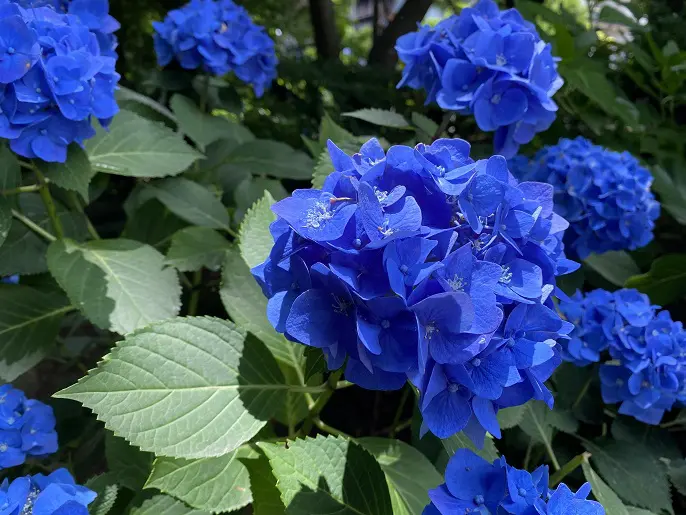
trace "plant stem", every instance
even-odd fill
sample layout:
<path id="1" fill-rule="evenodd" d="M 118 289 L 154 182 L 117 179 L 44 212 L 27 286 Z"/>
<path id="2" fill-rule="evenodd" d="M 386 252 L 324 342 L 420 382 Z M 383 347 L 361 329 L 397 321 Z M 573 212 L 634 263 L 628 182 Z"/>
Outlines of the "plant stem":
<path id="1" fill-rule="evenodd" d="M 0 194 L 6 196 L 39 191 L 43 186 L 39 184 L 34 184 L 32 185 L 28 185 L 2 191 Z"/>
<path id="2" fill-rule="evenodd" d="M 43 186 L 39 191 L 57 238 L 60 239 L 64 239 L 64 231 L 61 222 L 57 213 L 56 207 L 51 194 L 47 185 L 47 182 L 45 177 L 36 166 L 31 167 L 38 178 L 38 182 Z"/>
<path id="3" fill-rule="evenodd" d="M 547 439 L 544 439 L 543 442 L 547 453 L 552 463 L 553 467 L 555 471 L 559 471 L 561 468 L 553 449 L 550 443 Z"/>
<path id="4" fill-rule="evenodd" d="M 346 388 L 353 386 L 355 386 L 355 383 L 349 382 L 351 381 L 342 380 L 337 382 L 336 386 L 336 390 L 338 390 Z"/>
<path id="5" fill-rule="evenodd" d="M 39 226 L 34 222 L 16 210 L 12 209 L 12 214 L 15 218 L 23 223 L 30 229 L 43 238 L 49 242 L 56 241 L 56 237 L 51 234 Z"/>
<path id="6" fill-rule="evenodd" d="M 531 457 L 533 446 L 533 439 L 530 438 L 526 451 L 523 464 L 523 468 L 524 470 L 528 470 L 529 465 Z"/>
<path id="7" fill-rule="evenodd" d="M 334 392 L 339 379 L 342 374 L 342 370 L 336 370 L 329 377 L 326 384 L 328 388 L 318 397 L 314 404 L 310 409 L 308 417 L 313 419 L 318 416 L 327 403 Z"/>
<path id="8" fill-rule="evenodd" d="M 393 439 L 398 431 L 398 427 L 403 411 L 403 409 L 406 403 L 410 393 L 410 389 L 409 386 L 405 385 L 404 389 L 393 420 L 389 434 L 389 438 Z"/>
<path id="9" fill-rule="evenodd" d="M 443 114 L 443 118 L 436 132 L 432 138 L 432 142 L 440 138 L 447 128 L 449 124 L 453 114 L 452 112 L 447 112 Z"/>
<path id="10" fill-rule="evenodd" d="M 93 225 L 90 219 L 85 212 L 84 206 L 82 202 L 74 191 L 69 191 L 68 194 L 71 202 L 75 209 L 82 214 L 83 214 L 86 222 L 87 229 L 89 233 L 93 239 L 97 240 L 101 239 L 97 231 Z"/>
<path id="11" fill-rule="evenodd" d="M 588 460 L 591 456 L 591 453 L 585 452 L 579 455 L 578 455 L 573 458 L 561 468 L 550 477 L 549 482 L 549 487 L 553 488 L 561 482 L 568 475 L 578 468 L 583 462 Z"/>
<path id="12" fill-rule="evenodd" d="M 198 305 L 200 292 L 199 287 L 202 281 L 202 269 L 194 273 L 192 284 L 193 288 L 191 294 L 189 302 L 188 311 L 188 316 L 195 316 L 197 312 Z"/>
<path id="13" fill-rule="evenodd" d="M 354 438 L 346 433 L 335 428 L 323 422 L 319 417 L 315 417 L 313 420 L 314 425 L 323 431 L 334 436 L 340 436 L 349 439 L 354 440 Z"/>
<path id="14" fill-rule="evenodd" d="M 576 409 L 587 392 L 592 382 L 594 376 L 591 374 L 588 379 L 584 384 L 577 397 L 572 405 L 572 410 Z"/>

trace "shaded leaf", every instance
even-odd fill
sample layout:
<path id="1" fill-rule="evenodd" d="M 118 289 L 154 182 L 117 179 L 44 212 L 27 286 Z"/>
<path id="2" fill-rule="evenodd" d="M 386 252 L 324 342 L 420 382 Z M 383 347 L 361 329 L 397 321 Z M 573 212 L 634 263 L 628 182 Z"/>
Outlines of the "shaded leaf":
<path id="1" fill-rule="evenodd" d="M 407 128 L 410 124 L 403 116 L 396 112 L 373 108 L 368 109 L 363 109 L 342 114 L 345 116 L 355 118 L 380 126 L 394 128 Z"/>
<path id="2" fill-rule="evenodd" d="M 186 97 L 177 94 L 172 97 L 170 105 L 176 117 L 180 132 L 186 135 L 197 144 L 202 151 L 210 144 L 218 140 L 233 139 L 232 136 L 235 132 L 237 135 L 236 139 L 240 140 L 244 139 L 240 134 L 242 126 L 223 117 L 204 113 L 196 105 L 193 101 Z"/>
<path id="3" fill-rule="evenodd" d="M 491 462 L 499 457 L 498 452 L 491 438 L 486 436 L 483 449 L 478 449 L 472 442 L 462 431 L 448 438 L 440 440 L 449 457 L 452 457 L 458 449 L 463 448 L 469 449 L 487 461 Z"/>
<path id="4" fill-rule="evenodd" d="M 157 495 L 152 498 L 147 500 L 139 507 L 134 508 L 130 511 L 130 515 L 207 515 L 209 512 L 193 509 L 189 507 L 184 503 L 166 495 Z"/>
<path id="5" fill-rule="evenodd" d="M 519 426 L 535 443 L 552 445 L 553 429 L 547 419 L 547 413 L 548 409 L 544 402 L 537 401 L 530 401 L 525 404 L 524 416 Z"/>
<path id="6" fill-rule="evenodd" d="M 154 455 L 151 453 L 142 451 L 128 443 L 125 439 L 115 436 L 109 430 L 105 434 L 105 454 L 110 474 L 115 479 L 117 483 L 137 493 L 142 488 L 151 472 Z"/>
<path id="7" fill-rule="evenodd" d="M 126 87 L 119 85 L 118 89 L 115 92 L 115 96 L 121 108 L 126 110 L 126 104 L 133 103 L 142 105 L 156 112 L 175 124 L 177 123 L 174 114 L 161 104 L 148 97 Z"/>
<path id="8" fill-rule="evenodd" d="M 89 198 L 89 184 L 95 172 L 92 168 L 87 153 L 77 144 L 73 144 L 68 147 L 68 155 L 65 163 L 47 162 L 36 160 L 37 165 L 49 180 L 58 186 L 65 189 L 76 191 L 87 202 Z"/>
<path id="9" fill-rule="evenodd" d="M 38 364 L 46 357 L 46 353 L 42 351 L 40 351 L 30 354 L 11 364 L 10 364 L 4 359 L 0 359 L 0 380 L 7 383 L 12 382 L 20 376 Z"/>
<path id="10" fill-rule="evenodd" d="M 605 515 L 629 515 L 628 511 L 617 495 L 598 475 L 587 461 L 583 461 L 582 466 L 583 472 L 586 479 L 591 485 L 593 494 L 602 505 L 605 510 Z"/>
<path id="11" fill-rule="evenodd" d="M 526 408 L 525 405 L 521 405 L 498 410 L 497 414 L 498 422 L 501 429 L 508 429 L 516 426 L 520 423 L 524 416 Z"/>
<path id="12" fill-rule="evenodd" d="M 670 463 L 668 471 L 670 481 L 676 490 L 682 495 L 686 495 L 686 460 L 683 459 Z"/>
<path id="13" fill-rule="evenodd" d="M 296 150 L 282 142 L 270 140 L 253 140 L 242 144 L 231 151 L 224 161 L 226 163 L 255 175 L 264 175 L 279 178 L 284 178 L 302 180 L 308 180 L 312 177 L 313 165 L 312 159 L 303 152 Z"/>
<path id="14" fill-rule="evenodd" d="M 180 230 L 187 227 L 188 223 L 178 217 L 166 208 L 162 203 L 155 199 L 152 199 L 141 206 L 133 210 L 130 215 L 123 233 L 121 237 L 146 243 L 154 247 L 158 250 L 164 252 L 170 245 L 173 235 Z"/>
<path id="15" fill-rule="evenodd" d="M 627 279 L 625 287 L 635 288 L 648 295 L 653 303 L 661 305 L 667 305 L 683 297 L 686 292 L 686 254 L 668 254 L 659 257 L 652 262 L 648 273 L 634 276 Z"/>
<path id="16" fill-rule="evenodd" d="M 85 486 L 94 491 L 97 495 L 96 499 L 88 506 L 88 512 L 95 515 L 107 515 L 112 509 L 118 497 L 119 488 L 110 474 L 104 474 L 102 475 L 93 477 L 86 482 Z"/>
<path id="17" fill-rule="evenodd" d="M 317 374 L 326 372 L 328 368 L 327 366 L 326 359 L 321 349 L 313 347 L 307 347 L 304 352 L 305 359 L 305 363 L 303 371 L 305 380 L 308 380 L 312 377 Z"/>
<path id="18" fill-rule="evenodd" d="M 19 163 L 15 154 L 4 144 L 0 146 L 0 191 L 16 188 L 21 184 L 21 171 Z"/>
<path id="19" fill-rule="evenodd" d="M 640 273 L 640 270 L 629 254 L 624 251 L 609 251 L 600 255 L 592 254 L 584 260 L 584 263 L 589 266 L 603 277 L 613 284 L 622 287 L 630 277 Z"/>
<path id="20" fill-rule="evenodd" d="M 220 234 L 214 230 L 206 227 L 189 227 L 179 231 L 174 234 L 165 262 L 183 272 L 199 270 L 204 267 L 213 271 L 219 270 L 225 258 L 225 253 L 230 247 L 229 242 Z"/>
<path id="21" fill-rule="evenodd" d="M 271 466 L 268 459 L 264 454 L 260 448 L 252 447 L 258 451 L 253 459 L 241 459 L 249 471 L 250 483 L 250 487 L 253 498 L 252 507 L 253 515 L 285 515 L 285 508 L 281 499 L 280 493 L 276 485 L 277 481 L 273 474 Z"/>
<path id="22" fill-rule="evenodd" d="M 667 210 L 679 224 L 686 225 L 686 196 L 681 188 L 675 183 L 667 172 L 659 165 L 651 168 L 654 177 L 653 190 L 659 194 L 661 207 Z"/>
<path id="23" fill-rule="evenodd" d="M 11 206 L 8 200 L 4 197 L 0 197 L 0 248 L 6 240 L 12 225 L 13 220 L 11 210 Z"/>
<path id="24" fill-rule="evenodd" d="M 439 125 L 424 115 L 418 112 L 413 112 L 411 116 L 412 123 L 417 127 L 427 136 L 431 138 L 435 135 L 439 127 Z"/>

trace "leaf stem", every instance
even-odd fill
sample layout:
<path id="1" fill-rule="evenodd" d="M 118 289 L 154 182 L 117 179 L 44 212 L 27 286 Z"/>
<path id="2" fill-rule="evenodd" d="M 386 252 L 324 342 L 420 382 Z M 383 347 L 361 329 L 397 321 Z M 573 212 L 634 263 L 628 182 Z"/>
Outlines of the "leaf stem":
<path id="1" fill-rule="evenodd" d="M 189 302 L 188 311 L 188 316 L 196 316 L 199 300 L 200 291 L 199 287 L 202 281 L 202 270 L 199 270 L 194 273 L 192 284 L 193 289 L 192 290 Z"/>
<path id="2" fill-rule="evenodd" d="M 80 213 L 84 215 L 85 220 L 88 232 L 95 241 L 101 239 L 97 231 L 85 211 L 83 203 L 74 191 L 68 191 L 68 195 L 72 204 L 76 210 Z"/>
<path id="3" fill-rule="evenodd" d="M 49 242 L 56 241 L 56 237 L 51 234 L 39 226 L 34 222 L 19 212 L 12 208 L 12 214 L 15 218 L 23 223 L 30 229 L 43 238 Z"/>
<path id="4" fill-rule="evenodd" d="M 531 458 L 532 451 L 534 444 L 533 440 L 534 439 L 530 438 L 529 443 L 527 447 L 523 463 L 523 468 L 524 470 L 528 470 L 529 465 Z"/>
<path id="5" fill-rule="evenodd" d="M 406 403 L 410 393 L 410 387 L 406 384 L 403 390 L 402 395 L 397 408 L 389 433 L 389 438 L 393 439 L 398 431 L 399 431 L 398 427 L 403 411 L 403 409 Z"/>
<path id="6" fill-rule="evenodd" d="M 564 478 L 575 470 L 585 461 L 587 461 L 591 457 L 591 453 L 585 452 L 581 454 L 574 457 L 550 477 L 549 482 L 549 487 L 553 488 L 559 484 Z"/>
<path id="7" fill-rule="evenodd" d="M 336 383 L 336 390 L 338 390 L 346 388 L 353 386 L 356 384 L 346 380 L 341 380 Z"/>
<path id="8" fill-rule="evenodd" d="M 576 409 L 585 395 L 588 391 L 593 380 L 594 376 L 592 373 L 584 384 L 577 397 L 572 405 L 572 410 Z"/>
<path id="9" fill-rule="evenodd" d="M 39 191 L 43 186 L 39 184 L 34 184 L 32 185 L 28 185 L 2 191 L 0 193 L 5 196 L 14 195 L 23 193 L 27 193 Z"/>
<path id="10" fill-rule="evenodd" d="M 316 418 L 325 406 L 335 391 L 338 382 L 342 374 L 342 370 L 335 370 L 329 377 L 325 385 L 327 387 L 321 395 L 317 399 L 314 404 L 310 409 L 308 417 L 312 419 Z"/>
<path id="11" fill-rule="evenodd" d="M 39 183 L 43 186 L 39 191 L 57 238 L 62 240 L 64 237 L 64 231 L 61 222 L 57 213 L 56 207 L 51 194 L 47 185 L 47 180 L 41 171 L 33 164 L 32 168 L 37 177 Z"/>
<path id="12" fill-rule="evenodd" d="M 314 425 L 323 431 L 334 436 L 340 436 L 349 439 L 354 440 L 354 438 L 346 433 L 335 428 L 329 425 L 322 421 L 319 417 L 315 417 L 313 420 Z"/>
<path id="13" fill-rule="evenodd" d="M 453 113 L 448 111 L 449 112 L 444 113 L 441 123 L 432 138 L 432 141 L 435 141 L 440 138 L 447 128 L 451 120 Z"/>

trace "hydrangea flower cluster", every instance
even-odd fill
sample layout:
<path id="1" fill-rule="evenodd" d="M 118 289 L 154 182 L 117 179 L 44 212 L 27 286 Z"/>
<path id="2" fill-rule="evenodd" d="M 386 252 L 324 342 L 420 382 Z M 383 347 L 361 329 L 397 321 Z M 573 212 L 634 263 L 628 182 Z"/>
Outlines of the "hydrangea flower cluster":
<path id="1" fill-rule="evenodd" d="M 397 56 L 406 64 L 398 87 L 406 86 L 427 91 L 427 104 L 436 101 L 441 108 L 465 115 L 474 115 L 479 128 L 484 131 L 495 131 L 495 152 L 509 158 L 515 155 L 520 145 L 529 143 L 537 133 L 548 129 L 556 117 L 557 106 L 552 98 L 564 83 L 557 71 L 557 59 L 552 56 L 550 45 L 542 41 L 533 24 L 526 21 L 515 8 L 500 12 L 494 0 L 481 0 L 473 7 L 463 9 L 459 14 L 442 21 L 434 27 L 422 26 L 418 31 L 401 36 L 396 43 Z"/>
<path id="2" fill-rule="evenodd" d="M 18 284 L 19 282 L 19 275 L 14 274 L 16 275 L 8 276 L 7 276 L 0 278 L 0 283 L 7 284 Z"/>
<path id="3" fill-rule="evenodd" d="M 634 250 L 648 244 L 653 238 L 654 221 L 659 217 L 660 207 L 650 190 L 653 179 L 649 171 L 641 166 L 636 158 L 627 152 L 618 153 L 593 144 L 582 136 L 572 140 L 563 138 L 554 146 L 546 147 L 539 151 L 532 160 L 519 156 L 510 161 L 510 167 L 514 175 L 521 180 L 543 181 L 555 187 L 555 211 L 570 222 L 572 230 L 567 233 L 568 244 L 580 259 L 584 259 L 591 253 L 601 253 L 612 250 Z"/>
<path id="4" fill-rule="evenodd" d="M 58 446 L 54 415 L 51 407 L 37 400 L 27 399 L 24 393 L 8 384 L 0 386 L 0 470 L 24 463 L 26 456 L 42 456 L 56 452 Z"/>
<path id="5" fill-rule="evenodd" d="M 166 66 L 175 58 L 184 69 L 196 69 L 201 67 L 206 71 L 218 76 L 233 72 L 241 81 L 251 84 L 258 98 L 276 77 L 277 60 L 273 41 L 262 26 L 254 24 L 247 11 L 230 0 L 190 0 L 192 1 L 179 9 L 170 11 L 163 22 L 152 22 L 155 31 L 154 42 L 159 65 Z"/>
<path id="6" fill-rule="evenodd" d="M 576 326 L 571 339 L 563 344 L 563 358 L 579 366 L 606 361 L 600 368 L 601 391 L 605 403 L 621 403 L 619 413 L 631 416 L 645 423 L 658 424 L 666 411 L 672 408 L 674 404 L 686 402 L 686 334 L 681 323 L 672 321 L 670 314 L 666 310 L 658 312 L 659 306 L 651 305 L 647 296 L 633 289 L 623 289 L 612 293 L 602 290 L 596 290 L 584 295 L 578 292 L 572 297 L 561 301 L 559 307 L 564 316 Z M 606 351 L 611 359 L 607 359 Z"/>
<path id="7" fill-rule="evenodd" d="M 486 430 L 499 437 L 500 433 L 495 414 L 502 407 L 520 405 L 535 397 L 552 405 L 553 399 L 544 383 L 561 361 L 558 340 L 566 338 L 574 327 L 557 315 L 549 295 L 555 290 L 556 276 L 575 270 L 579 266 L 565 258 L 562 237 L 568 222 L 553 212 L 553 189 L 549 185 L 530 182 L 517 184 L 501 155 L 478 161 L 469 158 L 470 144 L 460 139 L 440 139 L 429 145 L 393 146 L 387 152 L 372 138 L 351 158 L 331 142 L 327 143 L 334 169 L 321 190 L 299 190 L 271 207 L 278 219 L 269 227 L 275 242 L 267 260 L 252 271 L 268 300 L 267 316 L 275 328 L 291 340 L 323 350 L 331 370 L 344 366 L 347 379 L 369 389 L 389 390 L 401 388 L 408 378 L 420 389 L 425 428 L 442 438 L 463 430 L 481 444 Z"/>
<path id="8" fill-rule="evenodd" d="M 0 137 L 10 140 L 10 147 L 15 153 L 28 158 L 38 158 L 52 162 L 65 162 L 68 145 L 73 142 L 81 143 L 96 134 L 90 122 L 92 117 L 97 118 L 102 126 L 107 126 L 118 110 L 114 95 L 119 76 L 115 71 L 115 58 L 103 54 L 97 37 L 76 15 L 59 13 L 51 6 L 25 8 L 8 0 L 0 0 Z M 85 7 L 81 14 L 89 20 Z M 84 3 L 74 1 L 76 6 Z"/>
<path id="9" fill-rule="evenodd" d="M 85 487 L 77 484 L 69 472 L 62 467 L 47 476 L 41 474 L 16 478 L 11 483 L 6 478 L 0 486 L 0 513 L 11 515 L 17 514 L 44 515 L 88 515 L 88 506 L 96 497 L 96 493 Z"/>
<path id="10" fill-rule="evenodd" d="M 554 491 L 548 488 L 548 466 L 541 466 L 532 473 L 509 466 L 504 457 L 489 463 L 468 449 L 459 449 L 448 463 L 445 475 L 445 483 L 428 492 L 432 502 L 425 509 L 422 515 L 504 514 L 527 515 L 605 515 L 602 504 L 586 499 L 591 491 L 590 483 L 585 483 L 575 494 L 562 482 Z"/>

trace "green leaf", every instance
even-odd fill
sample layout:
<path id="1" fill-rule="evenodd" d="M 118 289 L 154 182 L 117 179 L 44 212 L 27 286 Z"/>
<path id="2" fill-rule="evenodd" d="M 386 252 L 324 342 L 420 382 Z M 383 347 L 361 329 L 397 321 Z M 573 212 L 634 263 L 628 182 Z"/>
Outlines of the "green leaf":
<path id="1" fill-rule="evenodd" d="M 443 478 L 425 456 L 419 451 L 402 441 L 382 438 L 367 437 L 356 440 L 361 445 L 375 457 L 386 475 L 392 502 L 394 515 L 412 515 L 421 513 L 429 502 L 428 491 L 438 486 L 443 482 Z"/>
<path id="2" fill-rule="evenodd" d="M 425 135 L 429 137 L 433 137 L 436 133 L 439 127 L 440 126 L 426 116 L 418 112 L 413 112 L 411 116 L 412 123 L 420 129 Z"/>
<path id="3" fill-rule="evenodd" d="M 578 422 L 570 410 L 556 409 L 545 412 L 545 421 L 557 430 L 571 434 L 576 434 L 579 426 Z"/>
<path id="4" fill-rule="evenodd" d="M 249 471 L 251 492 L 253 497 L 253 501 L 251 507 L 253 515 L 285 515 L 285 508 L 281 500 L 280 493 L 276 485 L 277 481 L 274 475 L 268 459 L 260 448 L 252 447 L 257 450 L 255 458 L 247 459 L 242 458 L 241 460 Z"/>
<path id="5" fill-rule="evenodd" d="M 530 401 L 525 404 L 524 416 L 519 426 L 535 443 L 552 445 L 553 429 L 547 419 L 547 407 L 544 402 Z"/>
<path id="6" fill-rule="evenodd" d="M 686 495 L 686 460 L 682 459 L 669 464 L 668 472 L 670 481 L 676 490 L 682 495 Z"/>
<path id="7" fill-rule="evenodd" d="M 94 515 L 107 515 L 112 509 L 118 497 L 119 487 L 114 481 L 110 474 L 105 474 L 93 477 L 86 482 L 85 486 L 94 491 L 97 495 L 96 499 L 88 506 L 88 512 Z"/>
<path id="8" fill-rule="evenodd" d="M 583 472 L 586 479 L 591 485 L 593 494 L 602 505 L 605 510 L 605 515 L 629 515 L 629 512 L 617 495 L 597 474 L 588 462 L 584 461 L 582 465 Z"/>
<path id="9" fill-rule="evenodd" d="M 268 192 L 275 201 L 281 200 L 289 196 L 289 192 L 285 189 L 280 180 L 249 175 L 244 180 L 240 182 L 233 192 L 233 200 L 236 207 L 234 214 L 234 219 L 238 221 L 242 220 L 245 216 L 248 210 Z"/>
<path id="10" fill-rule="evenodd" d="M 164 204 L 168 209 L 179 217 L 195 225 L 217 229 L 227 229 L 230 224 L 228 212 L 216 195 L 205 187 L 195 182 L 182 177 L 176 177 L 154 182 L 146 186 L 147 196 L 154 197 Z"/>
<path id="11" fill-rule="evenodd" d="M 7 383 L 13 382 L 20 376 L 41 362 L 46 355 L 44 351 L 39 351 L 32 354 L 29 354 L 23 358 L 11 364 L 10 364 L 4 359 L 0 359 L 0 380 Z"/>
<path id="12" fill-rule="evenodd" d="M 6 240 L 12 225 L 12 219 L 11 206 L 8 200 L 4 197 L 0 197 L 0 248 Z"/>
<path id="13" fill-rule="evenodd" d="M 648 295 L 653 303 L 661 305 L 667 305 L 682 298 L 686 293 L 686 254 L 670 254 L 661 256 L 653 261 L 648 273 L 634 276 L 627 279 L 625 287 L 635 288 Z"/>
<path id="14" fill-rule="evenodd" d="M 393 513 L 389 491 L 383 471 L 373 456 L 357 444 L 339 437 L 324 437 L 320 435 L 313 439 L 309 438 L 288 442 L 288 446 L 261 442 L 257 445 L 264 450 L 271 464 L 283 502 L 289 515 L 320 515 L 336 513 L 338 515 L 389 515 Z"/>
<path id="15" fill-rule="evenodd" d="M 522 420 L 525 414 L 526 409 L 525 405 L 511 407 L 498 410 L 497 416 L 498 422 L 501 429 L 508 429 L 517 426 Z"/>
<path id="16" fill-rule="evenodd" d="M 55 340 L 59 331 L 60 324 L 65 314 L 73 309 L 64 297 L 58 293 L 45 293 L 25 285 L 0 285 L 0 355 L 7 365 L 11 365 L 55 345 Z"/>
<path id="17" fill-rule="evenodd" d="M 220 234 L 214 230 L 206 227 L 189 227 L 176 232 L 172 238 L 171 246 L 167 255 L 166 264 L 173 266 L 179 271 L 186 272 L 199 270 L 204 267 L 213 271 L 219 270 L 225 258 L 225 253 L 230 247 L 229 242 Z"/>
<path id="18" fill-rule="evenodd" d="M 673 180 L 669 174 L 660 165 L 652 167 L 652 173 L 654 177 L 653 190 L 660 195 L 660 205 L 669 212 L 679 224 L 686 225 L 686 193 Z"/>
<path id="19" fill-rule="evenodd" d="M 83 199 L 88 201 L 89 195 L 89 185 L 92 178 L 95 174 L 88 157 L 85 151 L 77 144 L 73 144 L 68 147 L 68 155 L 65 163 L 47 162 L 36 160 L 37 165 L 49 180 L 53 183 L 62 188 L 75 191 L 80 194 Z"/>
<path id="20" fill-rule="evenodd" d="M 88 319 L 99 327 L 123 334 L 131 332 L 152 322 L 169 318 L 179 313 L 181 289 L 176 271 L 164 267 L 164 256 L 148 245 L 124 239 L 92 241 L 82 245 L 66 239 L 56 241 L 49 246 L 47 258 L 50 272 L 67 294 L 73 305 L 79 308 Z"/>
<path id="21" fill-rule="evenodd" d="M 174 132 L 163 124 L 146 119 L 131 112 L 122 110 L 114 119 L 108 131 L 98 127 L 96 136 L 86 141 L 85 146 L 92 165 L 99 171 L 112 174 L 136 177 L 162 177 L 176 175 L 182 172 L 203 156 L 184 141 L 182 136 Z"/>
<path id="22" fill-rule="evenodd" d="M 241 458 L 257 454 L 249 448 L 242 447 L 223 456 L 191 460 L 161 457 L 155 460 L 152 472 L 144 488 L 155 488 L 185 502 L 192 507 L 214 513 L 234 511 L 252 502 L 249 473 Z"/>
<path id="23" fill-rule="evenodd" d="M 321 120 L 319 130 L 319 142 L 322 149 L 325 149 L 327 141 L 331 140 L 339 146 L 345 142 L 349 142 L 357 139 L 354 135 L 341 126 L 336 123 L 326 111 Z"/>
<path id="24" fill-rule="evenodd" d="M 105 434 L 105 454 L 110 474 L 115 479 L 117 483 L 135 492 L 137 492 L 141 490 L 151 472 L 154 455 L 152 453 L 144 452 L 128 443 L 125 439 L 115 436 L 108 430 Z"/>
<path id="25" fill-rule="evenodd" d="M 648 510 L 644 510 L 644 509 L 627 506 L 626 508 L 628 512 L 629 515 L 657 515 L 652 512 Z"/>
<path id="26" fill-rule="evenodd" d="M 603 478 L 618 495 L 629 504 L 649 509 L 658 512 L 664 511 L 672 512 L 669 484 L 664 467 L 652 457 L 649 449 L 640 444 L 617 441 L 608 441 L 601 443 L 585 442 L 584 446 L 592 455 L 592 461 L 599 471 Z"/>
<path id="27" fill-rule="evenodd" d="M 130 515 L 209 515 L 209 512 L 192 509 L 182 502 L 166 495 L 157 495 L 152 498 L 145 501 L 140 507 L 134 508 L 130 511 Z"/>
<path id="28" fill-rule="evenodd" d="M 325 148 L 318 157 L 317 162 L 314 169 L 312 181 L 312 187 L 315 189 L 321 189 L 327 177 L 334 171 L 333 164 L 327 149 Z"/>
<path id="29" fill-rule="evenodd" d="M 222 285 L 220 291 L 221 299 L 227 312 L 237 325 L 250 332 L 263 342 L 277 359 L 293 367 L 299 367 L 302 363 L 305 346 L 286 340 L 284 336 L 276 332 L 266 317 L 267 300 L 263 294 L 245 262 L 235 248 L 227 252 L 222 272 Z"/>
<path id="30" fill-rule="evenodd" d="M 150 325 L 120 341 L 109 355 L 76 384 L 58 393 L 56 397 L 76 400 L 93 410 L 108 428 L 143 450 L 154 452 L 158 456 L 193 458 L 220 456 L 234 450 L 254 436 L 273 415 L 276 408 L 283 401 L 287 386 L 276 362 L 263 344 L 253 339 L 245 345 L 246 333 L 228 321 L 207 317 L 174 319 Z"/>
<path id="31" fill-rule="evenodd" d="M 469 449 L 487 461 L 491 462 L 499 457 L 498 452 L 491 438 L 487 437 L 485 440 L 483 449 L 478 449 L 468 437 L 462 432 L 460 432 L 448 438 L 440 440 L 449 457 L 452 457 L 458 449 L 463 448 Z"/>
<path id="32" fill-rule="evenodd" d="M 380 126 L 394 128 L 408 128 L 410 125 L 408 121 L 401 115 L 393 111 L 390 111 L 374 108 L 364 109 L 342 114 L 345 116 L 359 119 Z"/>
<path id="33" fill-rule="evenodd" d="M 589 266 L 603 277 L 615 285 L 619 286 L 623 286 L 630 277 L 640 273 L 640 269 L 628 253 L 624 251 L 609 251 L 602 254 L 592 254 L 585 259 L 584 263 Z"/>
<path id="34" fill-rule="evenodd" d="M 274 243 L 273 239 L 269 230 L 269 226 L 276 218 L 275 214 L 271 211 L 271 205 L 275 202 L 269 192 L 265 192 L 264 196 L 253 205 L 246 215 L 241 225 L 239 232 L 239 247 L 243 258 L 249 267 L 252 268 L 264 262 L 269 255 Z"/>
<path id="35" fill-rule="evenodd" d="M 174 114 L 161 104 L 148 97 L 126 87 L 120 85 L 115 93 L 115 96 L 121 109 L 127 109 L 127 104 L 139 104 L 156 112 L 175 124 L 177 123 Z"/>
<path id="36" fill-rule="evenodd" d="M 238 124 L 220 116 L 215 116 L 204 113 L 197 107 L 193 101 L 186 97 L 177 94 L 172 97 L 170 104 L 172 110 L 176 116 L 177 123 L 180 131 L 196 143 L 201 150 L 205 150 L 208 145 L 220 139 L 229 139 L 232 133 L 241 130 L 231 127 Z"/>
<path id="37" fill-rule="evenodd" d="M 313 168 L 313 160 L 307 155 L 281 142 L 270 140 L 253 140 L 242 144 L 232 150 L 226 158 L 225 163 L 249 172 L 254 175 L 265 175 L 278 178 L 284 178 L 300 180 L 311 180 Z"/>
<path id="38" fill-rule="evenodd" d="M 169 247 L 173 235 L 180 230 L 187 227 L 188 223 L 182 220 L 175 215 L 156 199 L 153 199 L 146 202 L 141 206 L 135 209 L 129 217 L 124 231 L 122 237 L 146 243 L 163 252 Z"/>
<path id="39" fill-rule="evenodd" d="M 327 371 L 326 359 L 321 349 L 313 347 L 307 347 L 304 352 L 305 358 L 305 364 L 303 370 L 305 380 L 308 380 L 315 375 L 319 373 L 323 373 Z"/>
<path id="40" fill-rule="evenodd" d="M 16 188 L 21 184 L 21 171 L 19 163 L 16 156 L 6 145 L 2 144 L 0 147 L 0 191 Z"/>

